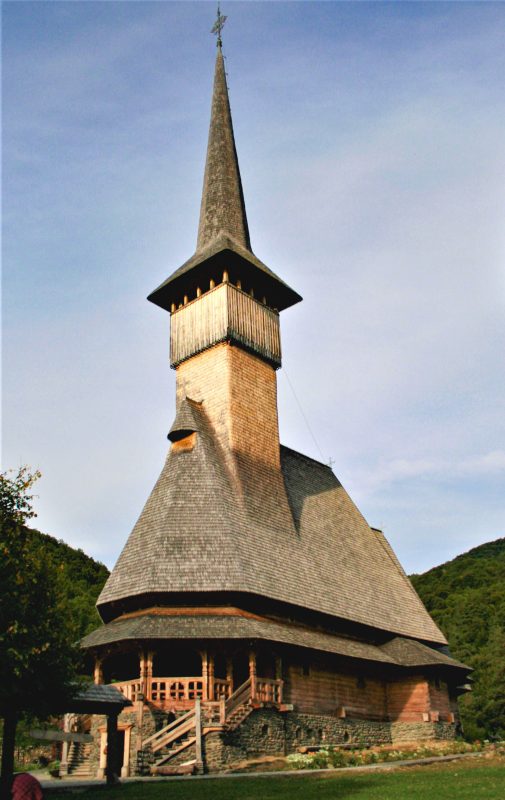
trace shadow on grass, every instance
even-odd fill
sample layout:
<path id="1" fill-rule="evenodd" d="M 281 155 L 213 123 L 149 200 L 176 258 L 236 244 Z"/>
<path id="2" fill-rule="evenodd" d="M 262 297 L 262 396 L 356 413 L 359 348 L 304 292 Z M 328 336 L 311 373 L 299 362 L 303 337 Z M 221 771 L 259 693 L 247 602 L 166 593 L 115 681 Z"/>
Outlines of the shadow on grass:
<path id="1" fill-rule="evenodd" d="M 284 777 L 235 779 L 226 780 L 194 781 L 190 779 L 181 781 L 166 781 L 154 783 L 131 783 L 108 789 L 104 787 L 99 788 L 64 790 L 52 789 L 46 790 L 45 797 L 55 800 L 74 797 L 78 794 L 84 800 L 294 800 L 345 800 L 349 798 L 369 797 L 370 790 L 376 787 L 376 780 L 367 776 L 357 776 L 352 778 L 344 776 L 301 776 L 292 775 Z"/>

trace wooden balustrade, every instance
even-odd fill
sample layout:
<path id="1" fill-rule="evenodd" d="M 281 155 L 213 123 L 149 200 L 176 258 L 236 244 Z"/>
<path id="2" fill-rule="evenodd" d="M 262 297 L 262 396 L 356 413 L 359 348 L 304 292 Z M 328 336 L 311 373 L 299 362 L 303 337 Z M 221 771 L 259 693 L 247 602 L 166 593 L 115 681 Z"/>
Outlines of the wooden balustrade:
<path id="1" fill-rule="evenodd" d="M 231 696 L 231 679 L 225 679 L 213 678 L 213 700 L 219 700 L 222 698 L 226 699 Z"/>
<path id="2" fill-rule="evenodd" d="M 133 702 L 139 699 L 139 695 L 143 694 L 143 683 L 138 679 L 134 679 L 136 680 L 124 681 L 117 683 L 112 684 L 115 688 L 119 690 L 127 699 Z"/>
<path id="3" fill-rule="evenodd" d="M 142 699 L 161 704 L 182 704 L 186 706 L 190 705 L 197 699 L 205 700 L 205 684 L 202 675 L 192 677 L 156 677 L 143 680 L 136 679 L 112 684 L 128 699 L 133 702 Z M 282 691 L 283 681 L 259 677 L 255 676 L 254 687 L 250 678 L 231 694 L 231 679 L 213 679 L 213 698 L 214 704 L 218 709 L 221 699 L 225 701 L 227 717 L 239 705 L 251 699 L 259 702 L 281 704 L 282 700 Z"/>
<path id="4" fill-rule="evenodd" d="M 149 699 L 154 702 L 165 701 L 179 701 L 201 699 L 204 697 L 204 679 L 200 676 L 194 677 L 181 677 L 159 678 L 152 678 L 149 683 L 149 689 L 148 693 Z"/>
<path id="5" fill-rule="evenodd" d="M 283 681 L 278 679 L 267 679 L 259 677 L 256 677 L 255 695 L 253 699 L 260 702 L 267 703 L 273 703 L 278 704 L 282 703 L 282 693 Z"/>
<path id="6" fill-rule="evenodd" d="M 139 695 L 143 695 L 145 700 L 163 704 L 172 702 L 176 703 L 192 701 L 199 699 L 205 700 L 205 682 L 202 676 L 192 677 L 161 677 L 147 678 L 143 681 L 139 679 L 124 681 L 112 684 L 128 699 L 134 702 L 141 699 Z M 213 699 L 218 701 L 222 698 L 228 698 L 231 694 L 231 679 L 214 678 L 212 682 L 212 691 Z"/>
<path id="7" fill-rule="evenodd" d="M 225 718 L 228 719 L 231 714 L 237 707 L 246 703 L 251 699 L 251 677 L 240 686 L 237 689 L 226 701 L 224 706 Z"/>

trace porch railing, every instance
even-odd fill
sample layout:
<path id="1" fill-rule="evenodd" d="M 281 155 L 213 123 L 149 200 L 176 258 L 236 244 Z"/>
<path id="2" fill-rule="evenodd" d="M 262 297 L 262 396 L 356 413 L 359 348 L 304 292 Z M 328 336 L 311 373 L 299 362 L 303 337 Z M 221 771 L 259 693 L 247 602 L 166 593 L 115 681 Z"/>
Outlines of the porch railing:
<path id="1" fill-rule="evenodd" d="M 283 681 L 279 679 L 267 679 L 259 677 L 256 677 L 255 686 L 255 695 L 252 699 L 264 703 L 271 703 L 280 704 L 282 701 L 282 693 Z"/>
<path id="2" fill-rule="evenodd" d="M 149 680 L 148 696 L 153 702 L 194 700 L 198 698 L 201 699 L 204 697 L 204 681 L 202 676 L 196 677 L 155 678 Z"/>
<path id="3" fill-rule="evenodd" d="M 158 677 L 144 680 L 136 679 L 118 682 L 113 684 L 126 698 L 134 702 L 143 694 L 145 699 L 157 703 L 182 703 L 198 699 L 206 700 L 205 681 L 201 675 L 191 677 Z M 214 678 L 209 690 L 214 700 L 218 701 L 223 698 L 228 698 L 231 694 L 231 680 L 227 679 Z"/>
<path id="4" fill-rule="evenodd" d="M 117 683 L 111 684 L 117 689 L 129 700 L 134 702 L 139 699 L 139 695 L 143 693 L 143 683 L 138 679 L 134 679 L 136 680 L 124 681 Z"/>

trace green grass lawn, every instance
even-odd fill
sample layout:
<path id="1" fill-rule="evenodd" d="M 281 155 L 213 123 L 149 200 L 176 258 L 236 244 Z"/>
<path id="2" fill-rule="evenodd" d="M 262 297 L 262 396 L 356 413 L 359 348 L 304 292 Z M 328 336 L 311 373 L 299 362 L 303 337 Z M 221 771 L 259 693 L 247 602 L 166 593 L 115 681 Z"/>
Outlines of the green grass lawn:
<path id="1" fill-rule="evenodd" d="M 169 800 L 317 800 L 410 800 L 505 800 L 505 763 L 496 761 L 492 763 L 478 758 L 441 765 L 400 769 L 390 772 L 364 772 L 354 775 L 347 773 L 319 773 L 307 776 L 290 773 L 285 777 L 238 778 L 232 779 L 167 781 L 152 783 L 131 783 L 111 789 L 92 789 L 81 794 L 83 800 Z M 46 793 L 55 800 L 76 795 L 61 791 Z"/>

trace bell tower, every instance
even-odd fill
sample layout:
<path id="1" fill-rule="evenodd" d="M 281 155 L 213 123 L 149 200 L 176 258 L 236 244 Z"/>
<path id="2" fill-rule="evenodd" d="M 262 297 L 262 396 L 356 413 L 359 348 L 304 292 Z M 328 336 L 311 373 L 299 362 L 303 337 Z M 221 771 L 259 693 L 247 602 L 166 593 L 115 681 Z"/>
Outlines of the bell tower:
<path id="1" fill-rule="evenodd" d="M 255 256 L 252 250 L 233 129 L 220 34 L 218 38 L 209 134 L 196 250 L 193 256 L 147 298 L 170 313 L 170 362 L 177 374 L 177 408 L 185 398 L 204 403 L 205 410 L 226 453 L 238 453 L 261 461 L 275 469 L 280 467 L 276 382 L 275 372 L 281 365 L 279 312 L 300 301 L 300 297 Z"/>

